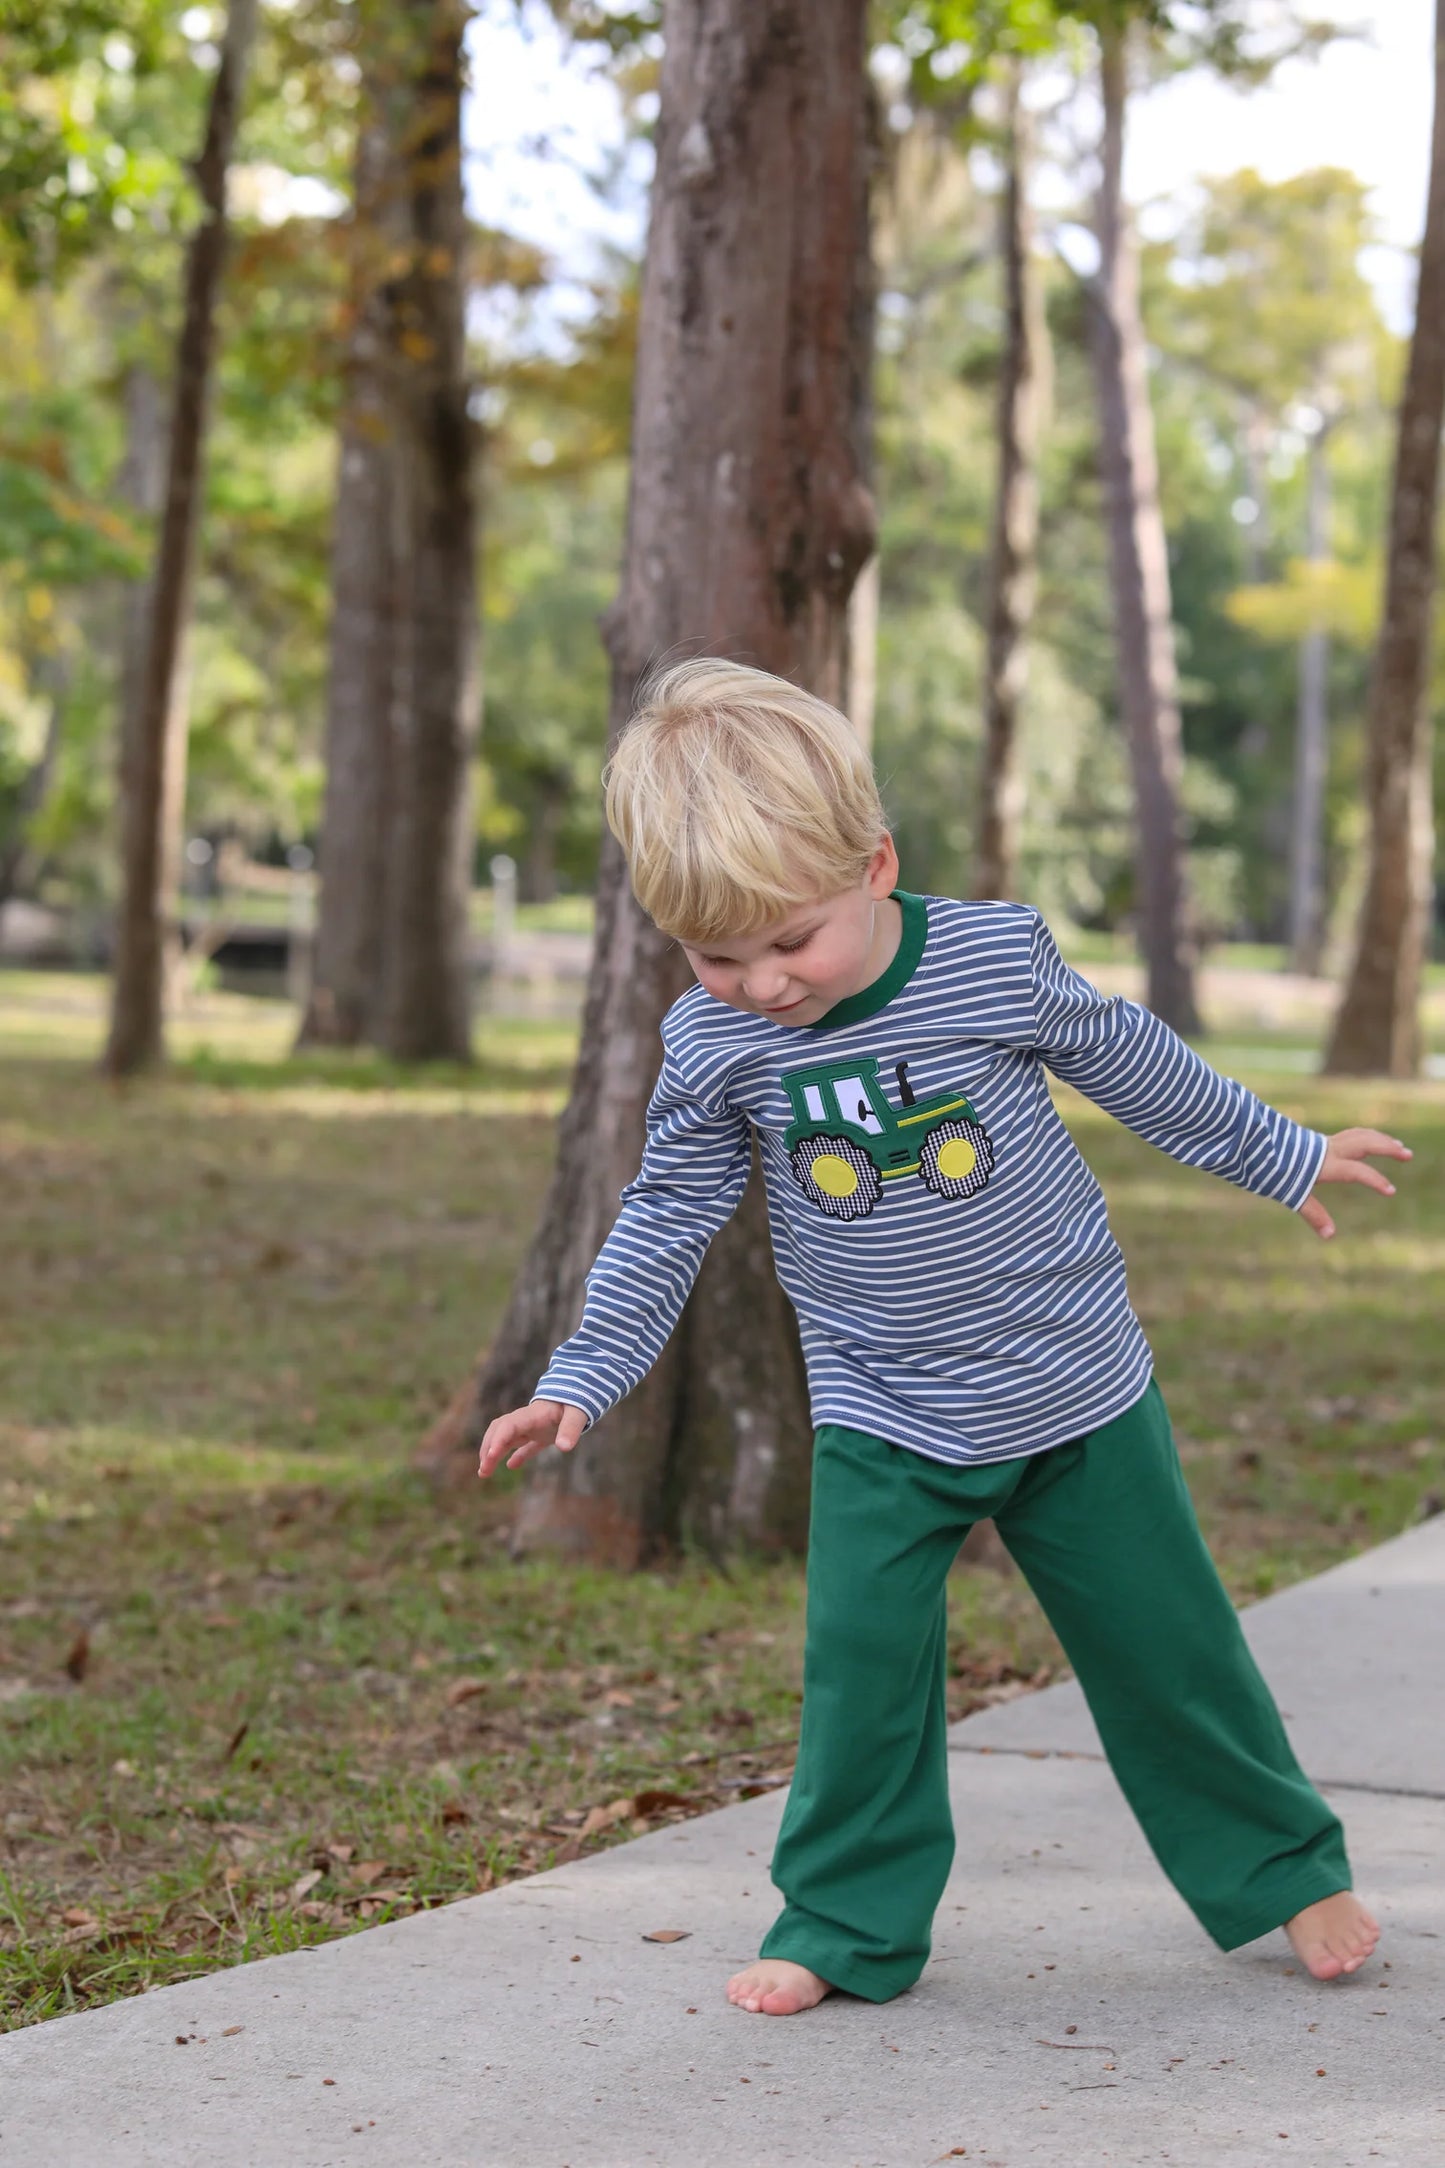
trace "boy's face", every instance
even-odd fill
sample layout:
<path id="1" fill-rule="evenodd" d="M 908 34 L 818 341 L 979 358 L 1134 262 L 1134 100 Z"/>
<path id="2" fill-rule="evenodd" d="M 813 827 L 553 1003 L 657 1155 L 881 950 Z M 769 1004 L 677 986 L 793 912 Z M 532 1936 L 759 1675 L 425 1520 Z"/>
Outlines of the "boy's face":
<path id="1" fill-rule="evenodd" d="M 681 943 L 700 984 L 710 995 L 730 1006 L 794 1027 L 815 1023 L 836 1004 L 873 983 L 894 959 L 901 931 L 901 914 L 890 898 L 898 878 L 898 858 L 891 838 L 885 838 L 858 887 L 796 908 L 784 918 L 754 934 L 723 940 L 705 947 Z"/>

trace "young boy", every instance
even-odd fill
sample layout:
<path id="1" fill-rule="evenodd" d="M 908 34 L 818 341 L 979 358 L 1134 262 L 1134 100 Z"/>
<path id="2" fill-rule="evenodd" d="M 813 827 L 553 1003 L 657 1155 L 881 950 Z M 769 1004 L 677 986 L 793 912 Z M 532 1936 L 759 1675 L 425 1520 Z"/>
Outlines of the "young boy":
<path id="1" fill-rule="evenodd" d="M 1342 1180 L 1394 1194 L 1366 1155 L 1409 1159 L 1403 1143 L 1368 1128 L 1326 1137 L 1300 1127 L 1212 1069 L 1145 1008 L 1098 991 L 1066 965 L 1037 910 L 905 894 L 869 761 L 843 717 L 789 683 L 719 660 L 695 660 L 655 679 L 609 764 L 606 808 L 643 908 L 682 946 L 698 981 L 668 1012 L 643 1164 L 593 1269 L 580 1328 L 553 1356 L 532 1403 L 489 1425 L 478 1472 L 566 1449 L 646 1375 L 676 1323 L 707 1246 L 739 1202 L 759 1140 L 778 1274 L 799 1315 L 816 1433 L 800 1751 L 772 1868 L 785 1908 L 728 1997 L 747 2011 L 794 2015 L 835 1989 L 883 2002 L 917 1980 L 953 1853 L 945 1742 L 946 1575 L 971 1524 L 990 1516 L 1041 1602 L 1082 1684 L 1116 1775 L 1165 1871 L 1217 1944 L 1229 1950 L 1282 1923 L 1307 1969 L 1321 1980 L 1359 1969 L 1379 1930 L 1352 1890 L 1340 1823 L 1300 1770 L 1198 1530 L 1100 1189 L 1050 1102 L 1044 1064 L 1168 1154 L 1294 1209 L 1324 1238 L 1335 1231 L 1316 1190 Z"/>

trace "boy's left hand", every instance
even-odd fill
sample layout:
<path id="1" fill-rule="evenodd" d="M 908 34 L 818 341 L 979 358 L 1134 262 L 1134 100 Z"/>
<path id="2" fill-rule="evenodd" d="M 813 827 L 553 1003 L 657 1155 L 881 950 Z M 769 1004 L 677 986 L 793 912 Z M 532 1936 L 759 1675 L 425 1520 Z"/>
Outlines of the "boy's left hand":
<path id="1" fill-rule="evenodd" d="M 1385 1195 L 1395 1195 L 1395 1185 L 1382 1173 L 1367 1163 L 1371 1155 L 1407 1161 L 1414 1155 L 1401 1141 L 1369 1128 L 1351 1128 L 1330 1136 L 1314 1189 L 1301 1207 L 1299 1215 L 1325 1240 L 1336 1233 L 1334 1221 L 1317 1195 L 1319 1186 L 1328 1182 L 1349 1182 L 1363 1184 Z"/>

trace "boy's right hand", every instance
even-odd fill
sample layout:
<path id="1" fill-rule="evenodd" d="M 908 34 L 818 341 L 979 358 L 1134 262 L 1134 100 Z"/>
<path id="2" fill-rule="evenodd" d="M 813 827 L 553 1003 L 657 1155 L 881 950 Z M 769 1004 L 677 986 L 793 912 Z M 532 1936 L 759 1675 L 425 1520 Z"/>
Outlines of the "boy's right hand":
<path id="1" fill-rule="evenodd" d="M 550 1400 L 535 1400 L 524 1408 L 513 1411 L 494 1420 L 485 1433 L 480 1452 L 478 1474 L 482 1480 L 490 1476 L 505 1459 L 509 1467 L 519 1467 L 554 1443 L 562 1451 L 571 1451 L 579 1441 L 588 1423 L 584 1410 Z"/>

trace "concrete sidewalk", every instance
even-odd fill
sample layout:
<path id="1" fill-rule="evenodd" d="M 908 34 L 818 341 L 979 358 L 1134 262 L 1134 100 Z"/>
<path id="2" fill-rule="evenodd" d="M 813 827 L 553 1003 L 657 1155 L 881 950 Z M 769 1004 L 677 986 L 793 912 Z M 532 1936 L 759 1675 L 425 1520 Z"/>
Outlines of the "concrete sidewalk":
<path id="1" fill-rule="evenodd" d="M 1445 1519 L 1251 1610 L 1247 1629 L 1289 1716 L 1299 1750 L 1347 1819 L 1360 1884 L 1386 1926 L 1381 1956 L 1350 1982 L 1326 1987 L 1299 1974 L 1281 1935 L 1224 1958 L 1207 1942 L 1159 1875 L 1118 1796 L 1075 1690 L 1067 1685 L 969 1719 L 951 1737 L 958 1862 L 939 1918 L 935 1957 L 917 1990 L 884 2008 L 838 1998 L 798 2021 L 747 2017 L 722 2001 L 721 1980 L 752 1954 L 775 1905 L 766 1867 L 782 1804 L 773 1794 L 443 1910 L 0 2039 L 0 2165 L 9 2168 L 316 2168 L 333 2163 L 494 2168 L 762 2168 L 912 2168 L 957 2157 L 1002 2168 L 1256 2167 L 1276 2160 L 1324 2168 L 1439 2168 L 1445 2161 Z M 642 1940 L 660 1927 L 687 1931 L 670 1946 Z"/>

